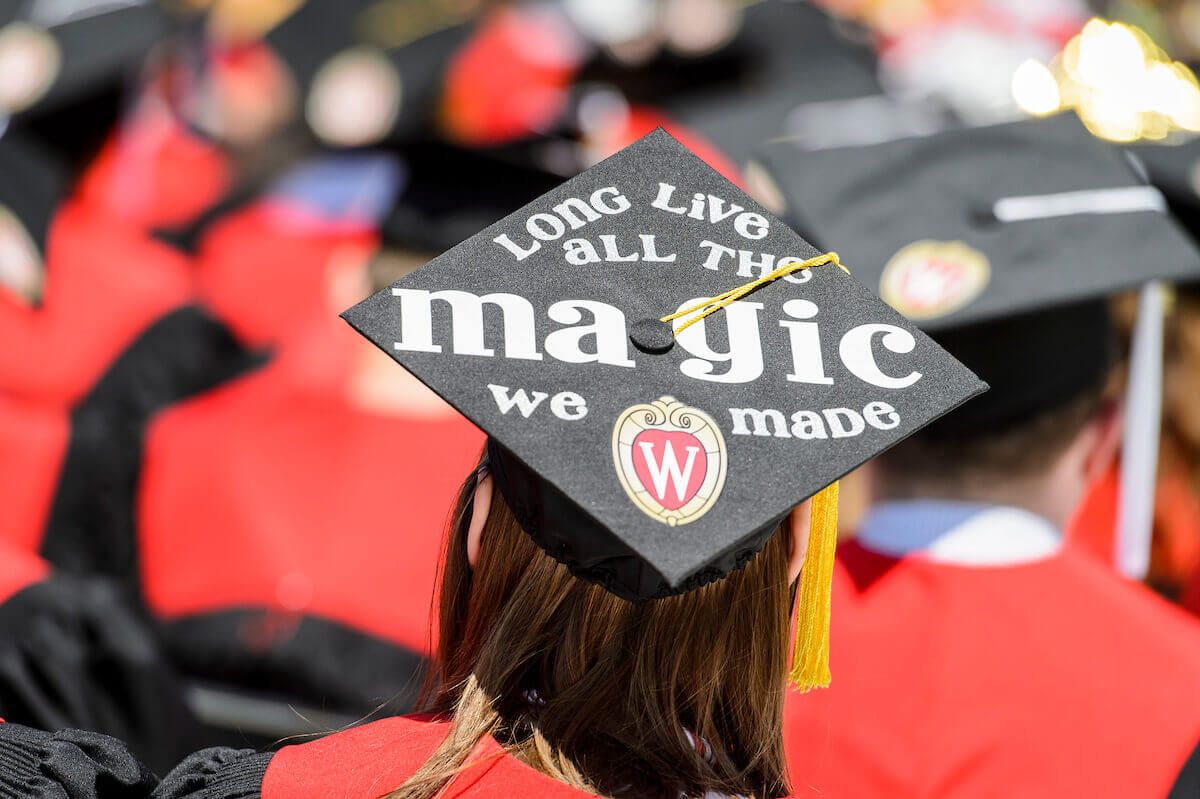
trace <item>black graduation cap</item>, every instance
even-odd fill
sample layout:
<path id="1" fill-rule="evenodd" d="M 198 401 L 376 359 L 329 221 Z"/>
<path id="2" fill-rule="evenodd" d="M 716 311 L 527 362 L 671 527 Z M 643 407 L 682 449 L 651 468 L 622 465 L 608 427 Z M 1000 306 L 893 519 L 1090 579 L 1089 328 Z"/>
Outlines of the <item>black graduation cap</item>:
<path id="1" fill-rule="evenodd" d="M 739 35 L 729 47 L 726 60 L 735 59 L 739 66 L 721 65 L 726 74 L 707 83 L 692 81 L 675 93 L 647 98 L 666 109 L 674 118 L 704 134 L 741 168 L 762 143 L 787 133 L 799 108 L 807 103 L 873 96 L 881 91 L 874 52 L 866 42 L 855 42 L 845 35 L 843 26 L 814 4 L 782 0 L 769 0 L 748 5 Z"/>
<path id="2" fill-rule="evenodd" d="M 385 140 L 407 139 L 424 130 L 437 105 L 443 73 L 457 47 L 467 40 L 473 27 L 470 22 L 479 4 L 406 0 L 306 0 L 264 36 L 265 42 L 281 57 L 291 72 L 303 99 L 306 124 L 326 143 L 335 146 L 361 146 Z"/>
<path id="3" fill-rule="evenodd" d="M 406 182 L 398 199 L 381 224 L 381 235 L 386 244 L 432 253 L 447 250 L 558 185 L 562 178 L 525 161 L 506 157 L 500 153 L 459 147 L 443 143 L 424 142 L 400 149 L 397 154 L 406 171 Z"/>
<path id="4" fill-rule="evenodd" d="M 1072 115 L 983 128 L 961 129 L 863 147 L 805 151 L 788 140 L 765 146 L 759 157 L 765 173 L 773 178 L 785 219 L 823 244 L 835 244 L 858 278 L 982 375 L 995 391 L 931 427 L 930 433 L 953 435 L 1013 423 L 1103 380 L 1111 363 L 1113 344 L 1106 298 L 1151 280 L 1182 281 L 1200 277 L 1200 258 L 1169 214 L 1160 191 L 1145 183 L 1119 149 L 1093 138 Z"/>
<path id="5" fill-rule="evenodd" d="M 288 66 L 299 87 L 306 89 L 310 87 L 319 69 L 333 55 L 360 42 L 355 31 L 355 22 L 363 11 L 372 5 L 373 0 L 302 0 L 264 34 L 263 41 L 272 48 Z"/>
<path id="6" fill-rule="evenodd" d="M 489 434 L 489 462 L 498 486 L 524 528 L 544 550 L 578 575 L 628 599 L 640 600 L 687 591 L 727 575 L 756 553 L 789 510 L 868 459 L 985 388 L 977 378 L 832 263 L 791 273 L 818 252 L 660 129 L 426 264 L 343 314 L 348 322 Z M 756 291 L 686 327 L 690 313 L 668 325 L 660 318 L 762 277 Z"/>
<path id="7" fill-rule="evenodd" d="M 33 115 L 55 110 L 86 97 L 119 86 L 137 68 L 153 45 L 170 31 L 170 20 L 158 3 L 136 0 L 102 3 L 61 2 L 54 0 L 7 1 L 0 3 L 0 62 L 5 68 L 5 86 L 0 91 L 0 113 Z"/>
<path id="8" fill-rule="evenodd" d="M 1186 140 L 1136 144 L 1128 146 L 1127 150 L 1146 171 L 1150 181 L 1163 192 L 1174 214 L 1195 238 L 1200 238 L 1200 137 L 1192 137 Z"/>
<path id="9" fill-rule="evenodd" d="M 66 168 L 36 143 L 10 131 L 0 139 L 0 290 L 10 291 L 26 302 L 36 303 L 40 298 L 44 275 L 49 230 L 56 210 L 68 192 L 69 182 Z"/>

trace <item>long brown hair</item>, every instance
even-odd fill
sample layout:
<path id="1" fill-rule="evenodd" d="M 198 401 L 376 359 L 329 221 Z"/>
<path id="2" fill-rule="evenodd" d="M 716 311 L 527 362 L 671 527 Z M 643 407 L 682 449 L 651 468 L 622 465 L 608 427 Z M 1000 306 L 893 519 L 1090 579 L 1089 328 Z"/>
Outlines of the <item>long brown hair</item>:
<path id="1" fill-rule="evenodd" d="M 441 582 L 438 656 L 427 686 L 426 709 L 451 720 L 449 735 L 424 765 L 385 799 L 431 799 L 462 769 L 479 740 L 491 734 L 511 754 L 540 771 L 583 790 L 609 796 L 665 797 L 702 796 L 708 791 L 766 799 L 786 793 L 782 724 L 791 601 L 786 537 L 776 531 L 760 554 L 728 577 L 683 595 L 632 603 L 571 575 L 565 567 L 542 552 L 521 529 L 498 491 L 494 491 L 476 570 L 467 563 L 466 540 L 476 479 L 472 476 L 462 488 L 449 534 Z M 685 729 L 712 743 L 707 760 L 689 740 Z"/>

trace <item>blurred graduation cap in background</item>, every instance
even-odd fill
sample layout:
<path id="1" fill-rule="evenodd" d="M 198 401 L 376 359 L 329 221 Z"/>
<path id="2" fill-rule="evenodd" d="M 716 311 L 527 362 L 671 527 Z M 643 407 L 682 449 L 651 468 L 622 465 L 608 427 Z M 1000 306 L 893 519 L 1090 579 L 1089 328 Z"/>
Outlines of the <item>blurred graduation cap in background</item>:
<path id="1" fill-rule="evenodd" d="M 880 93 L 875 54 L 868 41 L 855 41 L 847 36 L 845 23 L 840 24 L 814 4 L 768 0 L 746 7 L 741 32 L 731 45 L 744 65 L 731 80 L 717 81 L 709 88 L 698 86 L 668 99 L 662 106 L 675 118 L 707 136 L 742 167 L 763 142 L 787 134 L 797 108 L 807 103 L 865 97 Z"/>
<path id="2" fill-rule="evenodd" d="M 51 0 L 7 0 L 0 9 L 0 71 L 6 76 L 0 91 L 0 110 L 9 114 L 35 114 L 49 111 L 87 96 L 121 84 L 131 73 L 135 74 L 146 54 L 170 30 L 171 21 L 158 3 L 142 0 L 96 3 L 58 2 Z"/>
<path id="3" fill-rule="evenodd" d="M 712 49 L 687 51 L 667 46 L 645 63 L 630 63 L 607 54 L 593 61 L 580 76 L 580 81 L 614 85 L 631 103 L 658 107 L 672 119 L 704 135 L 741 168 L 761 143 L 787 133 L 792 113 L 805 103 L 876 95 L 881 92 L 874 53 L 868 43 L 855 41 L 847 35 L 848 26 L 840 24 L 814 4 L 772 0 L 743 5 L 724 2 L 701 3 L 698 9 L 687 9 L 685 2 L 665 4 L 677 8 L 675 33 L 703 27 L 707 10 L 710 26 L 729 29 Z"/>
<path id="4" fill-rule="evenodd" d="M 1163 281 L 1189 281 L 1200 277 L 1200 256 L 1168 213 L 1163 195 L 1139 177 L 1121 151 L 1092 137 L 1072 115 L 991 127 L 949 130 L 925 138 L 905 138 L 871 146 L 807 151 L 784 139 L 759 153 L 769 200 L 796 228 L 826 245 L 834 243 L 860 279 L 980 373 L 995 390 L 930 427 L 931 436 L 999 429 L 1105 379 L 1111 366 L 1115 340 L 1106 300 L 1118 292 L 1142 287 L 1141 310 L 1133 344 L 1123 462 L 1117 562 L 1126 573 L 1141 578 L 1147 565 L 1160 408 Z"/>
<path id="5" fill-rule="evenodd" d="M 11 117 L 9 124 L 31 127 L 43 139 L 63 149 L 73 159 L 87 159 L 119 114 L 123 88 L 138 77 L 143 62 L 156 44 L 173 29 L 173 21 L 158 3 L 144 0 L 98 3 L 58 2 L 54 0 L 6 0 L 0 4 L 0 75 L 0 115 Z"/>
<path id="6" fill-rule="evenodd" d="M 51 223 L 59 204 L 65 199 L 69 186 L 69 175 L 64 166 L 42 147 L 18 134 L 11 133 L 0 138 L 0 267 L 0 292 L 27 305 L 34 305 L 40 302 L 45 274 L 45 261 Z"/>
<path id="7" fill-rule="evenodd" d="M 473 19 L 483 4 L 476 2 L 403 2 L 399 0 L 358 0 L 350 5 L 336 0 L 311 1 L 266 36 L 267 43 L 280 54 L 296 76 L 304 101 L 304 114 L 308 127 L 324 142 L 333 146 L 362 146 L 386 141 L 404 141 L 430 132 L 442 90 L 444 75 L 456 50 L 468 40 L 475 30 Z"/>
<path id="8" fill-rule="evenodd" d="M 263 13 L 255 4 L 228 2 L 215 4 L 207 16 L 208 38 L 235 47 L 259 42 L 284 71 L 283 90 L 268 99 L 278 105 L 281 118 L 299 117 L 317 138 L 331 147 L 358 147 L 390 140 L 406 140 L 429 132 L 441 92 L 444 73 L 455 51 L 474 33 L 473 19 L 484 5 L 479 2 L 416 2 L 409 0 L 304 0 L 273 3 L 273 13 Z"/>
<path id="9" fill-rule="evenodd" d="M 1191 138 L 1184 141 L 1156 143 L 1147 142 L 1127 146 L 1127 150 L 1145 170 L 1150 181 L 1163 192 L 1174 214 L 1195 237 L 1200 241 L 1200 138 Z"/>
<path id="10" fill-rule="evenodd" d="M 386 245 L 438 254 L 451 248 L 559 184 L 562 178 L 529 162 L 507 158 L 501 153 L 467 149 L 440 143 L 423 143 L 397 151 L 406 170 L 406 180 L 395 204 L 382 219 L 381 234 Z"/>

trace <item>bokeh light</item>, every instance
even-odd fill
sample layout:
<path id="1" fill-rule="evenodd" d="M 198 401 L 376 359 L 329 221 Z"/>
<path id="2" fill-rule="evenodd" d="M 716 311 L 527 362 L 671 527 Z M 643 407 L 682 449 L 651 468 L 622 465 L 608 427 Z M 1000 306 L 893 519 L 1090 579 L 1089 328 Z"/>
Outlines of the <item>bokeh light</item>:
<path id="1" fill-rule="evenodd" d="M 1093 18 L 1048 65 L 1031 58 L 1020 65 L 1012 76 L 1012 97 L 1019 108 L 1029 115 L 1041 116 L 1072 108 L 1093 134 L 1112 141 L 1125 142 L 1162 139 L 1180 132 L 1200 132 L 1200 86 L 1194 73 L 1185 64 L 1171 59 L 1145 32 L 1135 26 Z"/>

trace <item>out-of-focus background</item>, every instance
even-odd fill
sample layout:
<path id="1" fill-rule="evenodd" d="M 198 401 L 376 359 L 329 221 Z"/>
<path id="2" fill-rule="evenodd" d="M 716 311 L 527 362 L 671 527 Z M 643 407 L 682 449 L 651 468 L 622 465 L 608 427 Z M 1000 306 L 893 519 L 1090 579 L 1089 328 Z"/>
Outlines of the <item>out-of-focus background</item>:
<path id="1" fill-rule="evenodd" d="M 483 435 L 343 324 L 336 313 L 660 125 L 741 186 L 762 191 L 751 157 L 762 144 L 785 137 L 814 150 L 1059 113 L 1075 113 L 1094 135 L 1125 147 L 1193 232 L 1200 232 L 1200 0 L 824 0 L 543 0 L 528 3 L 473 0 L 3 0 L 0 4 L 0 677 L 0 715 L 39 727 L 86 726 L 121 736 L 158 769 L 205 742 L 255 746 L 411 707 L 432 639 L 429 617 L 439 546 L 458 484 L 478 459 Z M 1169 296 L 1163 418 L 1149 583 L 1164 595 L 1200 614 L 1200 292 L 1181 286 Z M 1111 561 L 1114 477 L 1088 504 L 1091 534 L 1073 542 Z M 844 529 L 852 532 L 864 481 L 850 478 L 843 496 Z"/>

